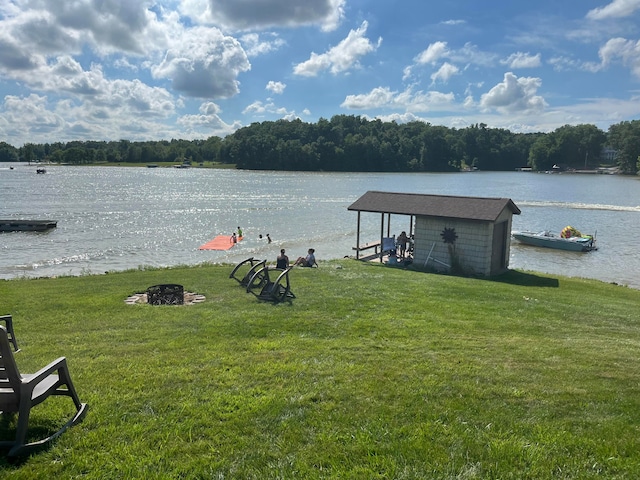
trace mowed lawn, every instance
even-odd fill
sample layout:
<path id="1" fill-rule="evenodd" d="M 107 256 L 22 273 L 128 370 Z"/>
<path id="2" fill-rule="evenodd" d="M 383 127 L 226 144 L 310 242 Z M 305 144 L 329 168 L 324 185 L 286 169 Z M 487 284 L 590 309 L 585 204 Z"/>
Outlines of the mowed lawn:
<path id="1" fill-rule="evenodd" d="M 0 451 L 0 478 L 105 478 L 319 479 L 634 478 L 640 474 L 640 291 L 601 282 L 514 271 L 494 280 L 432 274 L 346 260 L 321 263 L 319 269 L 294 268 L 290 280 L 296 299 L 277 305 L 260 301 L 228 276 L 233 266 L 208 266 L 145 270 L 52 279 L 0 281 L 0 314 L 11 313 L 21 350 L 15 357 L 22 372 L 30 374 L 59 356 L 66 356 L 78 394 L 90 407 L 84 422 L 68 430 L 47 449 L 12 464 Z M 161 283 L 176 283 L 207 297 L 204 303 L 187 306 L 126 305 L 125 298 Z M 33 437 L 56 430 L 72 412 L 69 398 L 52 398 L 34 409 L 31 421 Z M 0 423 L 0 439 L 12 438 L 14 421 Z"/>

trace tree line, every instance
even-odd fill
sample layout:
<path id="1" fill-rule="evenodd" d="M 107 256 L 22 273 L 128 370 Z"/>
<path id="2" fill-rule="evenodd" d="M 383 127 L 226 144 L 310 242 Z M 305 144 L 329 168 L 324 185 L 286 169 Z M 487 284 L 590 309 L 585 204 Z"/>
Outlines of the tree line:
<path id="1" fill-rule="evenodd" d="M 566 169 L 591 169 L 602 165 L 617 166 L 622 174 L 636 174 L 640 169 L 640 120 L 627 121 L 612 125 L 606 133 L 592 124 L 566 125 L 548 133 L 514 133 L 506 129 L 490 128 L 481 123 L 462 128 L 450 128 L 417 121 L 401 124 L 349 115 L 336 115 L 329 120 L 322 118 L 316 123 L 282 120 L 253 123 L 223 138 L 212 136 L 205 140 L 171 140 L 136 142 L 126 140 L 114 141 L 80 141 L 46 144 L 26 144 L 19 149 L 0 141 L 0 162 L 23 161 L 46 161 L 69 164 L 119 163 L 198 163 L 211 162 L 234 165 L 239 169 L 309 171 L 415 172 L 444 172 L 472 169 L 504 171 L 525 167 L 538 171 L 550 170 L 555 167 Z"/>

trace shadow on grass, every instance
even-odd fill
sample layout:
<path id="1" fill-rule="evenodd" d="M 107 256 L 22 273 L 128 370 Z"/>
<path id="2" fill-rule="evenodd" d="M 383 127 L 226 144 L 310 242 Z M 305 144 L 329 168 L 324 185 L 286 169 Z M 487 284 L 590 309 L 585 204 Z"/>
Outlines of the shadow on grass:
<path id="1" fill-rule="evenodd" d="M 501 275 L 496 276 L 489 279 L 491 281 L 515 285 L 536 287 L 553 288 L 559 288 L 559 283 L 558 279 L 554 278 L 545 277 L 538 274 L 512 270 L 509 271 Z"/>
<path id="2" fill-rule="evenodd" d="M 429 269 L 423 269 L 411 264 L 406 266 L 400 264 L 391 266 L 383 263 L 373 262 L 363 262 L 368 266 L 383 266 L 393 268 L 401 268 L 405 270 L 439 275 L 456 276 L 462 278 L 476 278 L 484 280 L 515 285 L 536 287 L 555 288 L 559 288 L 559 279 L 546 277 L 536 273 L 518 271 L 509 269 L 506 273 L 492 277 L 476 276 L 472 276 L 454 272 L 445 273 Z"/>
<path id="3" fill-rule="evenodd" d="M 16 433 L 17 414 L 13 413 L 5 413 L 0 416 L 0 442 L 14 442 Z M 13 445 L 2 445 L 0 448 L 0 468 L 5 467 L 9 467 L 15 469 L 23 465 L 28 460 L 29 455 L 9 457 L 8 454 Z M 51 429 L 44 426 L 37 425 L 29 428 L 29 435 L 41 435 L 41 438 L 45 438 L 52 433 Z M 50 442 L 31 452 L 34 454 L 44 450 L 50 447 Z M 33 441 L 30 437 L 28 440 Z"/>

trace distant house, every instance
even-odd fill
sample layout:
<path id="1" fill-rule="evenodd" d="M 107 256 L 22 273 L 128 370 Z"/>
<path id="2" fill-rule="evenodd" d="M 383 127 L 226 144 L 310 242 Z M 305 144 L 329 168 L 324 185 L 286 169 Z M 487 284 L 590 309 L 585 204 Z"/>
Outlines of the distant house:
<path id="1" fill-rule="evenodd" d="M 356 258 L 360 258 L 360 252 L 375 245 L 380 262 L 386 252 L 377 250 L 391 235 L 391 215 L 410 216 L 407 230 L 400 221 L 395 229 L 406 230 L 413 239 L 413 262 L 416 267 L 478 275 L 491 276 L 505 272 L 508 268 L 510 251 L 510 235 L 513 215 L 521 213 L 518 207 L 509 198 L 492 198 L 434 195 L 369 191 L 349 206 L 348 210 L 358 212 Z M 361 212 L 379 213 L 381 217 L 380 239 L 368 244 L 362 244 L 360 238 Z"/>
<path id="2" fill-rule="evenodd" d="M 616 160 L 617 150 L 607 146 L 608 147 L 603 147 L 600 156 L 600 161 L 609 165 L 614 164 Z"/>

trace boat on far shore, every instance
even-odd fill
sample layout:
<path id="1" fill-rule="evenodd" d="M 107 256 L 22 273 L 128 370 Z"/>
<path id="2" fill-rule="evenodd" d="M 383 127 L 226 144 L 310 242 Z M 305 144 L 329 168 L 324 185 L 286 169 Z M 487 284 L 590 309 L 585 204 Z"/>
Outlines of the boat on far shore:
<path id="1" fill-rule="evenodd" d="M 580 252 L 586 252 L 596 250 L 595 239 L 595 235 L 583 235 L 572 227 L 565 227 L 559 236 L 549 231 L 534 232 L 518 231 L 512 232 L 512 237 L 524 244 L 541 247 Z"/>

